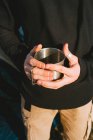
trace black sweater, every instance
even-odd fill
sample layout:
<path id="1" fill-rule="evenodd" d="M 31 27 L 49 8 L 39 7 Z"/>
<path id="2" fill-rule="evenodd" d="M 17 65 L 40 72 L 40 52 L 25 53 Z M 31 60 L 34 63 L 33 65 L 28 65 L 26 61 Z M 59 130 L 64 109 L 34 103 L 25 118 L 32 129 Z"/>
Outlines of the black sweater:
<path id="1" fill-rule="evenodd" d="M 62 109 L 78 107 L 83 105 L 87 103 L 92 99 L 93 91 L 93 34 L 93 0 L 38 0 L 0 0 L 0 44 L 5 53 L 10 57 L 12 61 L 21 71 L 23 68 L 23 63 L 28 50 L 30 50 L 35 44 L 42 43 L 46 47 L 53 47 L 59 44 L 63 44 L 67 42 L 72 53 L 78 57 L 79 59 L 81 70 L 80 76 L 77 81 L 73 83 L 56 90 L 44 88 L 36 85 L 32 86 L 30 81 L 26 79 L 25 85 L 23 82 L 24 87 L 26 91 L 30 96 L 32 104 L 40 107 L 56 109 Z M 20 26 L 23 28 L 24 34 L 24 43 L 19 39 L 18 30 Z"/>

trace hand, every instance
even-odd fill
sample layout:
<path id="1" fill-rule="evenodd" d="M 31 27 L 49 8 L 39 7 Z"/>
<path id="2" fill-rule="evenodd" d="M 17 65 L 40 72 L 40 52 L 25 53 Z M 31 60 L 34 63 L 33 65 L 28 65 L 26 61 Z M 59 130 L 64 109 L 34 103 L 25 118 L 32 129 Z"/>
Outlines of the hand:
<path id="1" fill-rule="evenodd" d="M 64 76 L 60 79 L 55 81 L 51 81 L 39 80 L 38 79 L 37 84 L 47 88 L 53 89 L 57 89 L 69 84 L 75 82 L 78 78 L 80 74 L 80 66 L 78 62 L 78 58 L 70 52 L 68 48 L 68 44 L 65 44 L 63 48 L 64 53 L 67 58 L 69 61 L 69 68 L 59 65 L 55 64 L 46 64 L 45 68 L 51 71 L 55 71 L 53 70 L 60 72 L 61 74 L 62 72 Z"/>
<path id="2" fill-rule="evenodd" d="M 24 63 L 24 70 L 28 78 L 33 81 L 37 81 L 38 79 L 45 80 L 53 80 L 53 72 L 52 72 L 48 70 L 44 70 L 45 68 L 45 63 L 42 62 L 37 60 L 34 58 L 34 54 L 40 50 L 41 50 L 42 46 L 40 43 L 39 45 L 35 46 L 30 52 L 27 56 Z"/>
<path id="3" fill-rule="evenodd" d="M 31 80 L 31 69 L 32 71 L 33 67 L 38 66 L 41 68 L 45 67 L 45 64 L 41 63 L 38 63 L 40 62 L 35 59 L 34 58 L 34 54 L 39 51 L 42 47 L 42 45 L 40 44 L 36 46 L 29 52 L 29 53 L 26 58 L 24 62 L 24 70 L 28 78 Z"/>

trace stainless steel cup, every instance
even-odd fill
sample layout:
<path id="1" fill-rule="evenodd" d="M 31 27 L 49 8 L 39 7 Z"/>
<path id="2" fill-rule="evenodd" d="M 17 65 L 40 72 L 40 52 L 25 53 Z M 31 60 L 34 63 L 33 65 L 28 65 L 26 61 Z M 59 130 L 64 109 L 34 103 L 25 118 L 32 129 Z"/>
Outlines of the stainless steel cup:
<path id="1" fill-rule="evenodd" d="M 39 51 L 35 53 L 34 58 L 45 63 L 46 64 L 53 64 L 64 65 L 65 56 L 64 55 L 62 51 L 56 48 L 44 48 Z M 60 73 L 56 71 L 54 71 L 54 74 L 53 79 L 56 80 L 62 77 L 62 73 Z"/>

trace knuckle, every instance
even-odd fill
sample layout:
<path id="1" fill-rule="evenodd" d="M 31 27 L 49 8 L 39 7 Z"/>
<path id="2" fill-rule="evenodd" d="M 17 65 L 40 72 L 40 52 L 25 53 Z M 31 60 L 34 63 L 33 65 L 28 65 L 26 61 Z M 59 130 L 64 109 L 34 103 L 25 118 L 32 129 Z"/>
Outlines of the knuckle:
<path id="1" fill-rule="evenodd" d="M 59 88 L 57 85 L 53 88 L 56 90 Z"/>
<path id="2" fill-rule="evenodd" d="M 42 75 L 50 77 L 49 76 L 49 71 L 43 70 L 42 71 Z"/>
<path id="3" fill-rule="evenodd" d="M 59 71 L 62 73 L 64 69 L 64 66 L 62 69 L 62 65 L 60 68 L 59 66 Z"/>
<path id="4" fill-rule="evenodd" d="M 45 68 L 45 64 L 41 62 L 40 61 L 39 67 L 40 65 L 40 68 L 44 69 Z"/>
<path id="5" fill-rule="evenodd" d="M 33 67 L 33 60 L 31 58 L 31 61 L 30 59 L 28 63 L 32 65 Z"/>
<path id="6" fill-rule="evenodd" d="M 46 71 L 46 76 L 51 76 L 51 72 L 50 71 Z"/>
<path id="7" fill-rule="evenodd" d="M 74 61 L 74 63 L 77 63 L 78 61 L 78 57 L 75 56 Z"/>
<path id="8" fill-rule="evenodd" d="M 38 79 L 38 76 L 36 75 L 31 76 L 34 78 L 32 79 Z"/>
<path id="9" fill-rule="evenodd" d="M 36 69 L 34 68 L 33 67 L 32 73 L 35 74 L 36 73 Z"/>
<path id="10" fill-rule="evenodd" d="M 47 80 L 51 81 L 52 79 L 53 81 L 53 77 L 47 77 Z"/>
<path id="11" fill-rule="evenodd" d="M 78 57 L 76 57 L 76 62 L 78 62 Z"/>
<path id="12" fill-rule="evenodd" d="M 32 72 L 33 74 L 37 74 L 38 70 L 36 67 L 34 68 L 33 68 Z"/>

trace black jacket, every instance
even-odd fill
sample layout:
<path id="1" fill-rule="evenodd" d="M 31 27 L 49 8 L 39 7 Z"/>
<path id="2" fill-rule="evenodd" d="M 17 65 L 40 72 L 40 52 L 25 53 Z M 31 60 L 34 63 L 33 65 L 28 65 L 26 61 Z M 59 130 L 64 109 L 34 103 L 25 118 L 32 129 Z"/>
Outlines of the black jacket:
<path id="1" fill-rule="evenodd" d="M 26 55 L 29 50 L 36 44 L 41 43 L 46 47 L 53 47 L 59 44 L 63 44 L 66 42 L 68 42 L 71 52 L 76 55 L 79 59 L 81 70 L 80 76 L 77 81 L 73 83 L 56 90 L 47 89 L 36 85 L 32 86 L 30 81 L 27 79 L 25 79 L 23 84 L 26 91 L 30 96 L 32 104 L 40 107 L 56 109 L 62 109 L 78 107 L 83 105 L 87 103 L 92 99 L 93 91 L 93 34 L 93 0 L 69 0 L 71 1 L 65 0 L 46 0 L 48 1 L 40 0 L 26 0 L 28 1 L 22 0 L 1 0 L 0 3 L 0 44 L 5 53 L 9 56 L 14 64 L 22 71 L 23 67 L 23 63 Z M 24 42 L 20 41 L 18 30 L 21 25 L 24 32 Z"/>

